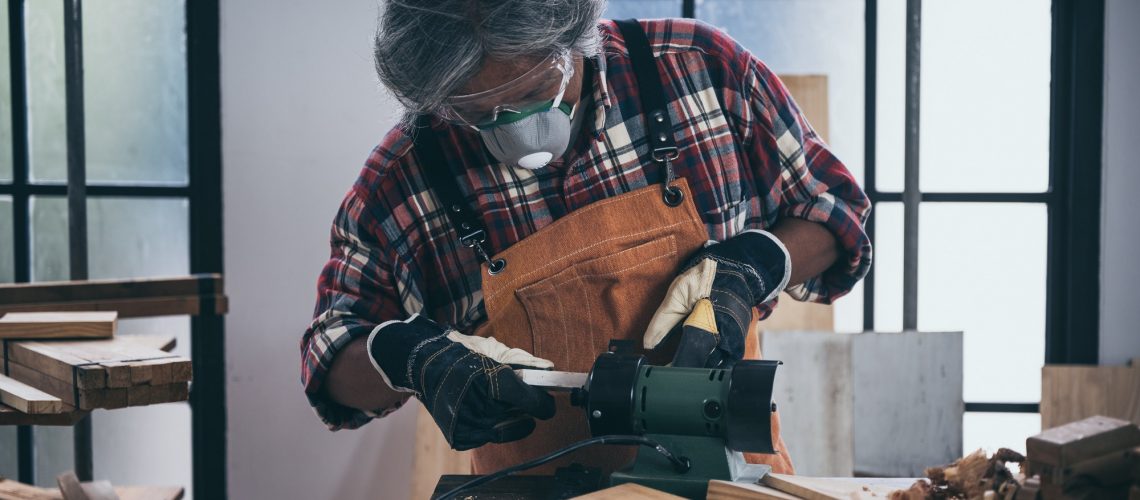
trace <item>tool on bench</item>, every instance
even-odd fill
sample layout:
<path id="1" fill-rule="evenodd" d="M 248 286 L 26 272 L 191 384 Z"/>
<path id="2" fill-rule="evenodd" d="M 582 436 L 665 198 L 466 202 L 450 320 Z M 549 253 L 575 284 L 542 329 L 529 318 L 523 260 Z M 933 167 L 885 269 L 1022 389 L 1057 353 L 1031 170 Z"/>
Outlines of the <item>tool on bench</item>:
<path id="1" fill-rule="evenodd" d="M 723 369 L 687 368 L 648 365 L 642 355 L 605 353 L 598 357 L 589 374 L 535 370 L 517 370 L 524 382 L 554 390 L 570 390 L 572 403 L 583 408 L 592 435 L 635 435 L 649 437 L 688 464 L 689 470 L 681 472 L 661 453 L 641 448 L 631 468 L 611 474 L 610 484 L 635 483 L 686 497 L 703 497 L 710 479 L 756 482 L 770 470 L 769 466 L 746 464 L 742 452 L 774 453 L 771 433 L 772 389 L 778 361 L 745 360 Z"/>
<path id="2" fill-rule="evenodd" d="M 547 483 L 568 484 L 561 493 L 528 491 L 526 495 L 559 498 L 568 491 L 583 494 L 582 485 L 591 482 L 597 487 L 634 483 L 688 498 L 705 498 L 709 480 L 756 482 L 770 472 L 770 466 L 746 463 L 742 452 L 774 453 L 771 419 L 776 408 L 772 400 L 774 377 L 780 361 L 743 360 L 721 368 L 693 368 L 649 365 L 645 356 L 633 353 L 628 341 L 611 341 L 610 351 L 599 355 L 588 374 L 523 368 L 515 371 L 525 383 L 552 391 L 570 391 L 571 404 L 581 408 L 593 439 L 581 441 L 547 456 L 464 483 L 438 498 L 446 498 L 464 489 L 464 498 L 508 498 L 466 489 L 536 466 L 574 449 L 591 444 L 642 444 L 632 465 L 602 481 L 582 472 L 582 466 L 561 469 Z M 696 308 L 681 330 L 681 342 L 672 362 L 704 360 L 716 346 L 716 326 L 711 321 L 711 303 Z M 452 484 L 461 478 L 445 475 L 440 490 L 445 480 Z"/>

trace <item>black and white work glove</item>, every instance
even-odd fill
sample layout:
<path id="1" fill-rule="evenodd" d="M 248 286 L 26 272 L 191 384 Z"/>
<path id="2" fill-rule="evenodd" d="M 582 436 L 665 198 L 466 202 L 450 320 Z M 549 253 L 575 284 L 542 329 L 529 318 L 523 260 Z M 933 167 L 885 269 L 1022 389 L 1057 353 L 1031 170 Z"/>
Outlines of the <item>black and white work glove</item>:
<path id="1" fill-rule="evenodd" d="M 380 325 L 369 335 L 367 346 L 373 364 L 388 385 L 398 391 L 414 393 L 428 410 L 453 449 L 460 450 L 475 448 L 488 443 L 500 443 L 518 440 L 527 437 L 535 428 L 534 418 L 549 419 L 555 414 L 555 404 L 552 397 L 544 391 L 524 383 L 513 371 L 512 366 L 523 366 L 548 369 L 554 366 L 552 362 L 534 356 L 520 349 L 510 348 L 491 337 L 470 336 L 442 327 L 431 320 L 417 314 L 405 321 L 390 321 Z"/>
<path id="2" fill-rule="evenodd" d="M 753 308 L 772 300 L 786 287 L 791 271 L 790 257 L 784 245 L 771 233 L 760 230 L 748 230 L 720 243 L 709 243 L 695 255 L 672 283 L 664 300 L 651 320 L 643 339 L 644 348 L 656 348 L 671 332 L 680 331 L 681 337 L 672 365 L 688 367 L 722 367 L 743 358 L 744 340 L 751 321 Z"/>

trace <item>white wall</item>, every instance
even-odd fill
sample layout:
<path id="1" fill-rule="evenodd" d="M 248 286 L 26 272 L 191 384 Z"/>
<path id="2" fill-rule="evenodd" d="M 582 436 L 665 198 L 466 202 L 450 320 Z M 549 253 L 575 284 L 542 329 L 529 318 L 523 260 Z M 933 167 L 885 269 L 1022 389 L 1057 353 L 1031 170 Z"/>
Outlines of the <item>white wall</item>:
<path id="1" fill-rule="evenodd" d="M 405 411 L 356 431 L 328 432 L 310 410 L 301 389 L 298 342 L 313 310 L 316 277 L 328 253 L 328 233 L 333 214 L 373 146 L 395 121 L 396 109 L 379 91 L 370 61 L 370 40 L 377 14 L 374 0 L 326 2 L 247 0 L 222 3 L 222 69 L 226 269 L 231 311 L 227 318 L 227 345 L 230 497 L 240 499 L 283 498 L 407 498 L 415 414 Z"/>
<path id="2" fill-rule="evenodd" d="M 1140 310 L 1137 306 L 1138 299 L 1137 286 L 1140 281 L 1140 264 L 1136 257 L 1136 250 L 1140 245 L 1140 233 L 1135 214 L 1140 213 L 1140 199 L 1136 195 L 1136 189 L 1140 188 L 1140 168 L 1136 165 L 1140 154 L 1140 144 L 1135 140 L 1140 132 L 1140 101 L 1135 98 L 1135 89 L 1140 88 L 1140 63 L 1137 54 L 1140 43 L 1140 33 L 1134 28 L 1140 21 L 1140 3 L 1133 0 L 1107 0 L 1106 13 L 1103 178 L 1102 263 L 1100 364 L 1120 364 L 1134 357 L 1140 357 Z"/>

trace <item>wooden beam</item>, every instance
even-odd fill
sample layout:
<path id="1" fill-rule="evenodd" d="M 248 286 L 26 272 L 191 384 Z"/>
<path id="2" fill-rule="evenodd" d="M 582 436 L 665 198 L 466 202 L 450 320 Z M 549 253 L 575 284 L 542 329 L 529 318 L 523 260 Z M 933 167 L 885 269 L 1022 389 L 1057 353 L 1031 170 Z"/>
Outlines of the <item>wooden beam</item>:
<path id="1" fill-rule="evenodd" d="M 84 311 L 117 311 L 120 318 L 129 318 L 180 315 L 201 315 L 208 311 L 217 314 L 224 314 L 228 312 L 228 299 L 223 295 L 186 295 L 163 297 L 127 299 L 108 299 L 33 303 L 29 302 L 15 303 L 0 302 L 0 313 L 19 312 Z"/>
<path id="2" fill-rule="evenodd" d="M 0 319 L 0 339 L 48 339 L 71 338 L 109 338 L 113 336 L 117 326 L 117 313 L 113 311 L 103 312 L 16 312 L 4 314 Z"/>
<path id="3" fill-rule="evenodd" d="M 62 413 L 52 414 L 42 414 L 36 415 L 28 414 L 2 404 L 0 404 L 0 426 L 23 425 L 46 426 L 72 426 L 87 415 L 88 411 L 77 410 L 72 406 L 64 404 Z"/>
<path id="4" fill-rule="evenodd" d="M 1048 429 L 1096 415 L 1118 418 L 1140 425 L 1140 359 L 1136 359 L 1128 366 L 1047 365 L 1042 368 L 1042 394 L 1041 407 L 1042 429 Z"/>
<path id="5" fill-rule="evenodd" d="M 199 295 L 217 295 L 224 294 L 224 283 L 221 274 L 200 274 L 187 276 L 117 280 L 93 280 L 25 283 L 0 285 L 0 304 L 28 304 L 60 302 L 106 301 L 128 299 Z"/>
<path id="6" fill-rule="evenodd" d="M 4 375 L 0 375 L 0 402 L 24 413 L 33 414 L 43 414 L 60 413 L 62 409 L 62 403 L 60 399 L 19 381 Z"/>

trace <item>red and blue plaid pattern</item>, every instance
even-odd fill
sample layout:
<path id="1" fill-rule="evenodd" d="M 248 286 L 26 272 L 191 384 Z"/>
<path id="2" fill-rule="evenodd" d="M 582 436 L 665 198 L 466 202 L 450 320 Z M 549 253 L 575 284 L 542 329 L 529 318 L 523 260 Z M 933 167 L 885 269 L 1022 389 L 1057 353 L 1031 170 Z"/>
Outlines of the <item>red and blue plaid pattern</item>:
<path id="1" fill-rule="evenodd" d="M 848 292 L 869 270 L 872 246 L 862 227 L 870 208 L 868 198 L 803 117 L 782 83 L 767 67 L 724 33 L 697 21 L 677 19 L 642 21 L 662 73 L 680 157 L 673 162 L 677 175 L 687 179 L 711 240 L 721 241 L 749 228 L 767 229 L 783 217 L 795 217 L 823 223 L 834 233 L 846 253 L 828 272 L 788 291 L 797 299 L 828 303 Z M 407 126 L 390 131 L 370 155 L 358 179 L 344 199 L 332 227 L 330 257 L 319 278 L 315 318 L 301 339 L 302 378 L 309 400 L 330 429 L 354 428 L 393 409 L 368 414 L 329 401 L 319 389 L 337 352 L 352 340 L 366 336 L 380 323 L 419 313 L 468 333 L 485 320 L 480 283 L 480 261 L 473 251 L 461 245 L 427 184 L 423 169 L 439 167 L 419 164 Z M 463 193 L 487 225 L 489 251 L 499 252 L 567 214 L 595 202 L 662 181 L 664 173 L 650 161 L 638 89 L 621 33 L 610 20 L 600 24 L 605 40 L 603 52 L 594 62 L 593 109 L 579 109 L 589 114 L 583 132 L 572 144 L 572 160 L 531 171 L 498 164 L 485 150 L 478 133 L 436 121 L 432 127 L 440 134 L 444 157 L 464 168 L 458 180 Z M 775 303 L 760 311 L 765 317 Z"/>

